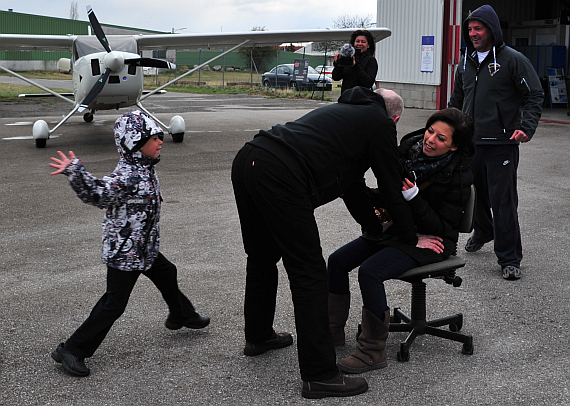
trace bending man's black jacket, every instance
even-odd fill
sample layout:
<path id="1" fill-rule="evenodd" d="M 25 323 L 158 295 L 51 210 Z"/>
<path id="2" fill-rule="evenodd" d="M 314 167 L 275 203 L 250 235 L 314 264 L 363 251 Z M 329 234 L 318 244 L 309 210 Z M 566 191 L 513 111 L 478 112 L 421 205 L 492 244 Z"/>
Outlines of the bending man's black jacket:
<path id="1" fill-rule="evenodd" d="M 314 208 L 321 206 L 341 196 L 364 177 L 365 172 L 371 168 L 377 180 L 378 187 L 383 191 L 387 209 L 390 213 L 397 227 L 399 239 L 407 244 L 416 245 L 417 239 L 410 209 L 401 193 L 402 169 L 398 155 L 395 123 L 387 116 L 384 100 L 380 95 L 364 88 L 356 87 L 342 94 L 337 103 L 316 109 L 295 121 L 281 125 L 277 125 L 266 131 L 260 131 L 249 144 L 265 149 L 283 162 L 300 181 L 305 184 Z"/>

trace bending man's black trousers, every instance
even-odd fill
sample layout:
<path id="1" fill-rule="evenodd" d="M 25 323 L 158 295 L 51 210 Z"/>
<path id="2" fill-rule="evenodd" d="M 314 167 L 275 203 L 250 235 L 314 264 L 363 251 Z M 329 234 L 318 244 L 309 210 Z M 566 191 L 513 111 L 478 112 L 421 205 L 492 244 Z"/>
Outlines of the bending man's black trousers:
<path id="1" fill-rule="evenodd" d="M 328 322 L 328 294 L 326 265 L 323 256 L 311 198 L 305 182 L 297 177 L 275 156 L 260 148 L 246 145 L 237 155 L 232 168 L 232 180 L 241 226 L 244 247 L 247 255 L 245 304 L 244 305 L 246 342 L 259 343 L 272 337 L 278 280 L 277 262 L 282 259 L 289 279 L 294 308 L 300 371 L 302 380 L 311 381 L 331 378 L 337 374 L 336 356 Z"/>

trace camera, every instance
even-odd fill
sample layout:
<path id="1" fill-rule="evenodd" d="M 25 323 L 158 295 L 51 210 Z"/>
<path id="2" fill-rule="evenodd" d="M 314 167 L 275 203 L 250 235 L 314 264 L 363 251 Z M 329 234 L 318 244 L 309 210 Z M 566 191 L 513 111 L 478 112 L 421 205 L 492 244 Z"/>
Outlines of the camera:
<path id="1" fill-rule="evenodd" d="M 354 62 L 353 57 L 354 57 L 356 52 L 354 48 L 352 45 L 347 43 L 342 46 L 339 52 L 339 55 L 336 61 L 336 62 L 338 66 L 347 67 L 353 66 Z M 359 48 L 358 51 L 360 51 Z"/>

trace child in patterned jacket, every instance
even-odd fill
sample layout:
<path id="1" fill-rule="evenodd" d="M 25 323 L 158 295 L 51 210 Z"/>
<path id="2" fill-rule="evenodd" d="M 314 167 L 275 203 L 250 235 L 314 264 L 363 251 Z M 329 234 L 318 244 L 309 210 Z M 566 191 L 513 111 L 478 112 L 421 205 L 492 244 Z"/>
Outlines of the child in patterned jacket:
<path id="1" fill-rule="evenodd" d="M 51 175 L 61 174 L 66 175 L 71 187 L 82 201 L 105 210 L 105 219 L 103 225 L 102 261 L 107 267 L 107 290 L 95 306 L 86 320 L 65 343 L 61 343 L 51 354 L 52 358 L 63 366 L 66 371 L 75 376 L 86 376 L 91 372 L 83 360 L 92 356 L 103 340 L 116 320 L 123 314 L 137 279 L 142 274 L 149 278 L 161 292 L 170 312 L 164 326 L 174 330 L 184 327 L 198 329 L 206 327 L 210 322 L 210 318 L 199 315 L 190 301 L 179 289 L 177 279 L 177 268 L 159 252 L 159 219 L 162 198 L 155 168 L 160 159 L 160 152 L 163 142 L 163 131 L 146 113 L 137 110 L 125 114 L 116 121 L 114 127 L 115 141 L 120 154 L 120 160 L 112 174 L 100 179 L 87 172 L 82 162 L 69 150 L 69 158 L 59 150 L 60 159 L 52 157 L 50 165 L 56 169 Z"/>

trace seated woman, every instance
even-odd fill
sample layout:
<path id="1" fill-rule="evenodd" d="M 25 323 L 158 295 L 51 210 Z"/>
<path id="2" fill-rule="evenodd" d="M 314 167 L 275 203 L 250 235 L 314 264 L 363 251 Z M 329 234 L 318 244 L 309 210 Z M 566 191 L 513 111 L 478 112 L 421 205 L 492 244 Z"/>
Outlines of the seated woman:
<path id="1" fill-rule="evenodd" d="M 354 56 L 352 66 L 341 66 L 336 62 L 339 56 L 338 52 L 335 56 L 333 64 L 332 79 L 336 81 L 342 80 L 341 93 L 348 89 L 352 88 L 356 86 L 360 86 L 371 89 L 375 81 L 378 69 L 378 63 L 374 56 L 375 48 L 374 38 L 368 30 L 357 30 L 352 33 L 350 39 L 350 44 L 356 49 L 360 50 L 360 53 Z"/>
<path id="2" fill-rule="evenodd" d="M 399 242 L 391 224 L 374 214 L 374 208 L 382 207 L 382 191 L 370 189 L 363 184 L 354 188 L 343 197 L 352 216 L 363 226 L 363 235 L 335 251 L 328 259 L 329 291 L 329 322 L 335 345 L 344 345 L 344 328 L 350 308 L 349 272 L 359 266 L 358 276 L 363 302 L 361 331 L 356 349 L 352 355 L 339 361 L 338 366 L 341 371 L 348 373 L 359 373 L 385 367 L 387 363 L 385 349 L 390 317 L 384 286 L 384 282 L 394 278 L 415 267 L 444 260 L 455 252 L 459 234 L 458 228 L 463 208 L 468 200 L 473 177 L 470 168 L 476 150 L 472 140 L 474 129 L 470 118 L 457 109 L 451 108 L 438 111 L 429 118 L 425 128 L 404 136 L 399 147 L 401 162 L 409 178 L 415 178 L 415 184 L 408 179 L 404 179 L 402 191 L 412 210 L 418 238 L 416 247 Z"/>

